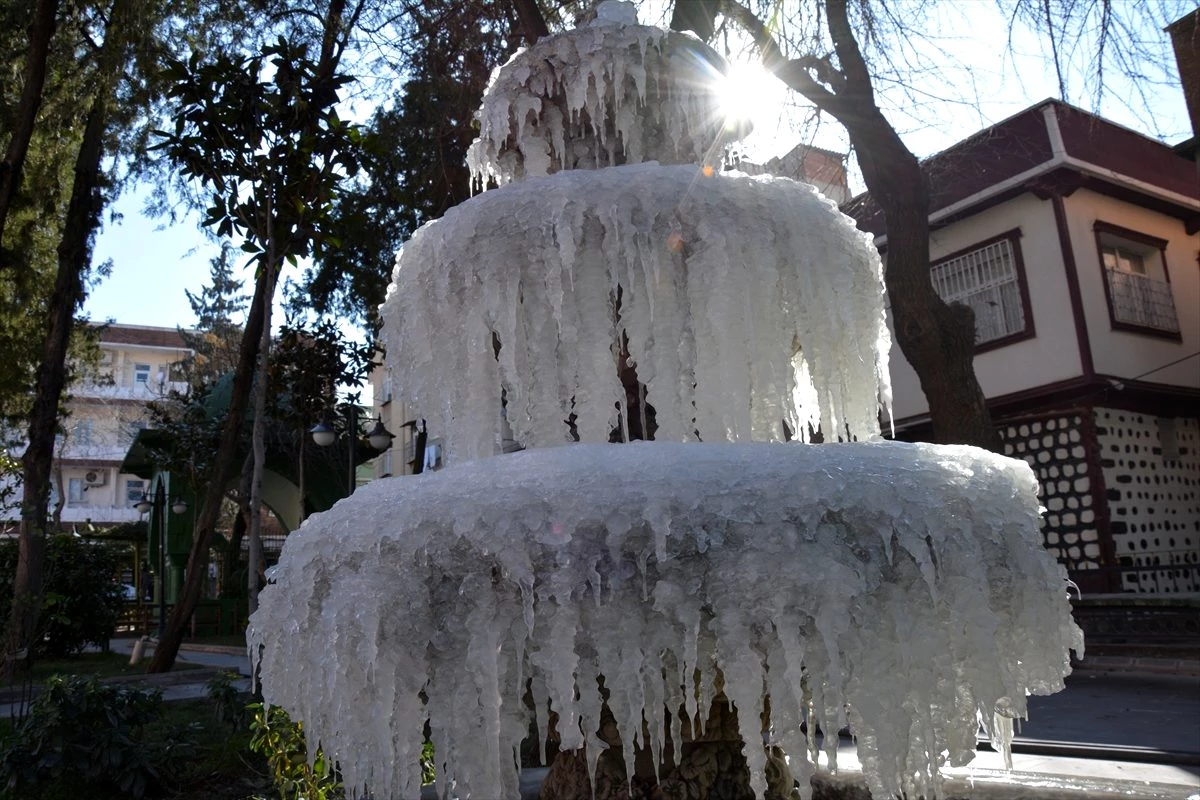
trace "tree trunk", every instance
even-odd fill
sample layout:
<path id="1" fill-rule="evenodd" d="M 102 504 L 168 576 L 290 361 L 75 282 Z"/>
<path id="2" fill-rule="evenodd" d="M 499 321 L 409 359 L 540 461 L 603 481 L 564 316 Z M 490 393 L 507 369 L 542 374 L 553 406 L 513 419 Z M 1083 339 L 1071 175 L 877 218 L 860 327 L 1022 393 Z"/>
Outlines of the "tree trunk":
<path id="1" fill-rule="evenodd" d="M 549 35 L 548 27 L 543 15 L 535 0 L 512 0 L 516 11 L 520 25 L 520 31 L 528 46 L 537 42 L 540 38 Z"/>
<path id="2" fill-rule="evenodd" d="M 28 44 L 24 74 L 24 81 L 7 150 L 0 164 L 0 243 L 2 243 L 8 212 L 20 186 L 21 174 L 43 95 L 50 43 L 55 32 L 59 0 L 37 0 L 28 30 Z M 0 248 L 0 270 L 9 267 L 8 260 Z"/>
<path id="3" fill-rule="evenodd" d="M 843 81 L 836 94 L 845 106 L 837 116 L 851 137 L 868 190 L 884 212 L 888 242 L 884 279 L 891 304 L 897 344 L 916 372 L 930 408 L 934 442 L 971 444 L 1001 453 L 1003 447 L 973 369 L 975 332 L 973 311 L 962 305 L 949 306 L 937 295 L 930 278 L 929 237 L 929 190 L 927 178 L 914 154 L 903 143 L 876 103 L 869 73 L 848 19 L 846 0 L 827 0 L 827 23 L 840 62 Z"/>
<path id="4" fill-rule="evenodd" d="M 207 571 L 209 549 L 220 511 L 226 485 L 230 479 L 240 440 L 252 384 L 258 344 L 263 328 L 263 301 L 269 290 L 267 270 L 263 270 L 259 275 L 239 349 L 239 357 L 221 438 L 208 483 L 201 512 L 196 525 L 182 591 L 168 619 L 166 629 L 154 652 L 147 669 L 151 673 L 168 671 L 173 667 L 186 629 L 201 596 Z"/>
<path id="5" fill-rule="evenodd" d="M 266 457 L 265 439 L 266 417 L 266 402 L 269 367 L 271 303 L 275 284 L 276 266 L 273 243 L 269 247 L 270 255 L 263 269 L 268 275 L 269 290 L 263 298 L 263 323 L 258 352 L 252 444 L 253 456 L 253 470 L 251 482 L 247 588 L 248 613 L 252 614 L 257 610 L 261 571 L 265 569 L 261 536 L 262 522 L 262 480 Z M 268 220 L 268 237 L 272 227 Z"/>
<path id="6" fill-rule="evenodd" d="M 62 393 L 65 387 L 67 352 L 76 313 L 85 296 L 84 277 L 90 264 L 91 243 L 102 205 L 99 191 L 108 95 L 102 88 L 92 102 L 75 166 L 73 186 L 59 248 L 57 272 L 49 307 L 42 360 L 37 371 L 33 404 L 29 418 L 28 445 L 23 457 L 23 497 L 18 562 L 13 585 L 13 601 L 1 674 L 10 675 L 15 663 L 13 659 L 22 649 L 31 660 L 40 609 L 46 536 L 49 528 L 48 512 L 53 456 Z"/>
<path id="7" fill-rule="evenodd" d="M 964 305 L 949 306 L 936 294 L 929 276 L 929 192 L 927 180 L 915 156 L 901 140 L 876 103 L 871 78 L 849 20 L 846 0 L 825 0 L 826 20 L 836 54 L 837 65 L 828 57 L 809 56 L 788 61 L 767 26 L 739 0 L 724 0 L 722 8 L 754 37 L 762 53 L 764 64 L 789 86 L 844 125 L 858 158 L 868 191 L 883 211 L 888 239 L 885 278 L 898 345 L 915 370 L 930 407 L 934 442 L 973 444 L 1000 453 L 1002 445 L 974 371 L 974 312 Z"/>

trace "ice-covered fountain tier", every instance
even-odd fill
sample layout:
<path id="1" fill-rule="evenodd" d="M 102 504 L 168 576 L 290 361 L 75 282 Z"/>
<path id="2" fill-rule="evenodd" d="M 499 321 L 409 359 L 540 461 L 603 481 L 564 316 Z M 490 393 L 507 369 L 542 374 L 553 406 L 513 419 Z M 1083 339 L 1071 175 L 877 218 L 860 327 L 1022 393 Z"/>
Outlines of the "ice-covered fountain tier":
<path id="1" fill-rule="evenodd" d="M 543 737 L 553 709 L 563 749 L 583 748 L 592 769 L 606 743 L 597 735 L 603 707 L 612 713 L 631 775 L 635 745 L 657 755 L 696 734 L 720 685 L 733 704 L 753 787 L 761 797 L 766 785 L 764 734 L 788 754 L 803 791 L 817 755 L 816 731 L 851 727 L 872 794 L 935 795 L 941 766 L 970 760 L 980 718 L 1003 740 L 1029 694 L 1057 691 L 1082 640 L 1070 617 L 1062 571 L 1040 547 L 1035 479 L 1026 465 L 975 449 L 876 442 L 888 390 L 880 265 L 870 242 L 829 202 L 801 183 L 708 172 L 699 166 L 637 162 L 700 160 L 722 127 L 700 78 L 714 61 L 696 41 L 633 25 L 624 6 L 606 4 L 587 27 L 540 42 L 500 70 L 482 110 L 476 169 L 509 184 L 484 193 L 421 229 L 401 253 L 383 316 L 389 361 L 403 401 L 443 440 L 448 468 L 434 474 L 376 481 L 290 535 L 274 583 L 263 592 L 250 637 L 267 701 L 284 707 L 341 766 L 346 780 L 381 798 L 417 796 L 422 735 L 428 720 L 443 792 L 486 800 L 517 795 L 518 751 L 533 713 Z M 611 446 L 632 428 L 654 429 L 656 441 Z M 782 443 L 817 429 L 830 444 Z M 494 457 L 509 437 L 528 450 Z M 629 397 L 648 424 L 629 420 Z"/>

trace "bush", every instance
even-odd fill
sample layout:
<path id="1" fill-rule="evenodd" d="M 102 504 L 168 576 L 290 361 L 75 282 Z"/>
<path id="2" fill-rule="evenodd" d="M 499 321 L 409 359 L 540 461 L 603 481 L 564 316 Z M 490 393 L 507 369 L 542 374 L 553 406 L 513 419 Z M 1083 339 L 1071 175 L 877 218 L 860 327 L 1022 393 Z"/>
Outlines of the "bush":
<path id="1" fill-rule="evenodd" d="M 312 766 L 308 765 L 306 740 L 301 723 L 293 722 L 283 708 L 273 707 L 267 713 L 260 702 L 246 707 L 255 714 L 251 724 L 253 735 L 250 745 L 251 750 L 266 757 L 274 783 L 282 800 L 339 800 L 346 796 L 336 765 L 331 765 L 322 750 L 318 750 Z M 422 783 L 432 783 L 436 777 L 432 742 L 427 739 L 423 745 L 421 759 Z"/>
<path id="2" fill-rule="evenodd" d="M 52 677 L 32 704 L 31 713 L 14 727 L 0 745 L 0 781 L 5 797 L 38 798 L 142 798 L 158 784 L 159 769 L 166 757 L 166 749 L 143 739 L 143 726 L 159 718 L 162 703 L 160 692 L 117 685 L 100 684 L 94 679 Z"/>
<path id="3" fill-rule="evenodd" d="M 123 601 L 123 589 L 114 579 L 122 559 L 121 548 L 112 545 L 90 542 L 70 535 L 60 534 L 47 538 L 42 607 L 39 617 L 38 655 L 57 657 L 78 653 L 90 644 L 105 648 L 115 631 Z M 12 600 L 12 586 L 18 558 L 17 541 L 0 542 L 0 619 L 8 619 Z"/>
<path id="4" fill-rule="evenodd" d="M 272 778 L 282 800 L 339 800 L 346 795 L 335 766 L 330 764 L 319 748 L 311 766 L 308 762 L 306 742 L 301 724 L 291 721 L 286 711 L 276 706 L 267 711 L 260 703 L 249 705 L 254 714 L 251 726 L 253 734 L 250 744 L 251 750 L 266 757 Z"/>

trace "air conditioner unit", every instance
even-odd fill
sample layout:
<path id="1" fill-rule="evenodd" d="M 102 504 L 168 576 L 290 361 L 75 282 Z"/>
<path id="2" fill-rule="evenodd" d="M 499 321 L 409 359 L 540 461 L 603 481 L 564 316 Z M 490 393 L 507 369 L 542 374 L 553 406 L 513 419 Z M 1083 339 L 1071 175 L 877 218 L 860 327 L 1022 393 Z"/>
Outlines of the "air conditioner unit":
<path id="1" fill-rule="evenodd" d="M 90 487 L 95 487 L 106 486 L 108 479 L 108 472 L 105 470 L 89 471 L 85 474 L 85 482 Z"/>

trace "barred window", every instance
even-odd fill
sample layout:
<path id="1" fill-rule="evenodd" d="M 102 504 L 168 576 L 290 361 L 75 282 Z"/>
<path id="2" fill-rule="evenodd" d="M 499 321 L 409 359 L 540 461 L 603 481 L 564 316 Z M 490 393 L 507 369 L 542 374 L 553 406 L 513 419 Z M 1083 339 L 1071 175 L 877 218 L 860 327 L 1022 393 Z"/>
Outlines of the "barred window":
<path id="1" fill-rule="evenodd" d="M 1019 268 L 1019 245 L 1014 232 L 967 251 L 952 256 L 934 264 L 930 273 L 935 290 L 948 303 L 961 303 L 970 307 L 975 313 L 976 344 L 980 345 L 1024 333 L 1027 327 L 1021 272 Z"/>
<path id="2" fill-rule="evenodd" d="M 1178 338 L 1181 331 L 1166 262 L 1166 241 L 1097 220 L 1094 227 L 1101 264 L 1104 271 L 1106 296 L 1114 329 Z"/>

